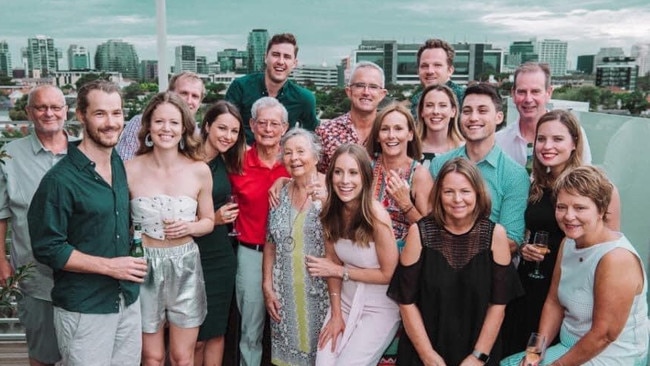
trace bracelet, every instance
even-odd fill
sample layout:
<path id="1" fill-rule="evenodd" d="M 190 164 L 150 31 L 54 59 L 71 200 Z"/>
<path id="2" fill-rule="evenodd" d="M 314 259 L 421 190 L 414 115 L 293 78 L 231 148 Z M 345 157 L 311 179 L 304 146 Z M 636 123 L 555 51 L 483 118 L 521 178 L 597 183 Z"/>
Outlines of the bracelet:
<path id="1" fill-rule="evenodd" d="M 410 207 L 405 210 L 402 210 L 403 213 L 406 214 L 415 207 L 411 203 Z"/>
<path id="2" fill-rule="evenodd" d="M 331 297 L 338 296 L 339 296 L 339 294 L 334 292 L 331 292 L 330 295 Z"/>

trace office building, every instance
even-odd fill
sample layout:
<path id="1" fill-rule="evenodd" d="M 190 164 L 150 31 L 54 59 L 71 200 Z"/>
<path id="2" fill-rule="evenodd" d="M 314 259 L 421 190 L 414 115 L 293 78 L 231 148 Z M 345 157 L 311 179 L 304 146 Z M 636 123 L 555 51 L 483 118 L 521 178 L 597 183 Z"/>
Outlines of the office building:
<path id="1" fill-rule="evenodd" d="M 179 73 L 185 71 L 197 72 L 197 63 L 195 50 L 195 46 L 186 45 L 183 45 L 175 47 L 175 56 L 174 73 Z"/>
<path id="2" fill-rule="evenodd" d="M 247 50 L 248 54 L 248 63 L 247 72 L 249 73 L 263 71 L 265 63 L 265 56 L 267 44 L 269 40 L 269 35 L 267 29 L 253 29 L 248 36 Z"/>
<path id="3" fill-rule="evenodd" d="M 138 77 L 141 81 L 148 82 L 153 82 L 157 80 L 158 74 L 157 76 L 158 70 L 158 60 L 143 60 L 140 61 Z"/>
<path id="4" fill-rule="evenodd" d="M 600 48 L 595 57 L 594 64 L 594 68 L 603 63 L 603 59 L 607 57 L 607 58 L 614 57 L 625 57 L 625 53 L 621 47 L 606 47 Z"/>
<path id="5" fill-rule="evenodd" d="M 208 74 L 209 72 L 207 61 L 207 57 L 205 56 L 197 56 L 196 59 L 196 69 L 198 74 Z"/>
<path id="6" fill-rule="evenodd" d="M 223 51 L 217 52 L 217 60 L 219 64 L 220 68 L 220 72 L 225 73 L 236 73 L 243 74 L 247 73 L 248 69 L 248 63 L 249 55 L 248 51 L 242 51 L 235 49 L 224 49 Z"/>
<path id="7" fill-rule="evenodd" d="M 548 63 L 550 67 L 552 76 L 563 76 L 566 74 L 567 66 L 567 42 L 562 41 L 555 39 L 546 39 L 539 42 L 537 51 L 539 56 L 539 62 Z"/>
<path id="8" fill-rule="evenodd" d="M 108 71 L 121 73 L 124 78 L 134 80 L 138 78 L 139 63 L 137 54 L 133 45 L 119 40 L 110 40 L 97 46 L 97 49 L 95 55 L 95 69 L 99 71 Z"/>
<path id="9" fill-rule="evenodd" d="M 623 57 L 604 57 L 599 65 L 596 66 L 596 80 L 595 85 L 601 87 L 619 88 L 624 90 L 633 91 L 636 89 L 636 85 L 639 67 L 635 62 L 635 58 L 622 56 Z"/>
<path id="10" fill-rule="evenodd" d="M 539 60 L 539 56 L 535 50 L 536 43 L 533 39 L 529 41 L 518 41 L 512 42 L 509 47 L 509 51 L 505 58 L 505 64 L 509 67 L 514 69 L 520 65 L 526 62 L 535 62 Z"/>
<path id="11" fill-rule="evenodd" d="M 61 58 L 61 52 L 55 48 L 53 38 L 48 37 L 41 35 L 32 38 L 28 38 L 27 43 L 27 47 L 23 49 L 23 56 L 27 61 L 27 71 L 29 77 L 36 78 L 46 77 L 51 73 L 58 71 L 59 67 L 58 63 L 58 59 Z"/>
<path id="12" fill-rule="evenodd" d="M 417 53 L 421 44 L 400 44 L 392 40 L 362 40 L 361 45 L 352 53 L 352 64 L 362 61 L 370 61 L 376 63 L 384 69 L 386 83 L 407 84 L 419 84 L 417 57 Z M 455 50 L 454 66 L 455 70 L 452 76 L 453 81 L 462 84 L 466 84 L 470 81 L 477 80 L 485 80 L 490 76 L 501 72 L 503 50 L 494 48 L 489 44 L 479 44 L 459 43 L 451 45 Z"/>
<path id="13" fill-rule="evenodd" d="M 639 76 L 646 76 L 650 71 L 650 43 L 643 44 L 636 44 L 632 46 L 631 53 L 631 57 L 634 57 L 639 68 L 638 72 Z"/>
<path id="14" fill-rule="evenodd" d="M 71 44 L 68 49 L 67 53 L 68 59 L 68 70 L 87 70 L 91 69 L 90 53 L 84 46 L 80 46 L 75 44 Z"/>
<path id="15" fill-rule="evenodd" d="M 58 87 L 62 87 L 66 85 L 75 85 L 78 80 L 84 76 L 90 74 L 96 74 L 96 71 L 92 70 L 71 70 L 67 71 L 60 71 L 51 73 L 50 76 L 53 80 L 54 84 Z M 123 82 L 122 75 L 118 72 L 106 72 L 105 70 L 104 74 L 108 76 L 108 80 L 116 83 L 122 87 Z"/>
<path id="16" fill-rule="evenodd" d="M 595 55 L 581 55 L 577 57 L 577 65 L 576 70 L 582 72 L 583 74 L 590 75 L 594 73 L 595 69 Z"/>
<path id="17" fill-rule="evenodd" d="M 12 76 L 11 55 L 7 41 L 0 41 L 0 76 Z"/>
<path id="18" fill-rule="evenodd" d="M 328 66 L 324 64 L 322 65 L 299 65 L 291 72 L 290 78 L 294 80 L 299 84 L 307 87 L 310 83 L 317 88 L 320 88 L 328 86 L 338 86 L 338 70 L 336 66 Z"/>

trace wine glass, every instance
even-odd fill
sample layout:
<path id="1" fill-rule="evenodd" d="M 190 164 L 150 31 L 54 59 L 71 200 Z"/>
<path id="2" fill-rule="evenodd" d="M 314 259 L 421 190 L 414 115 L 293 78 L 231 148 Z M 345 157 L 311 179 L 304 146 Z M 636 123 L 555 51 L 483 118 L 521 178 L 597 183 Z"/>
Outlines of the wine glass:
<path id="1" fill-rule="evenodd" d="M 238 236 L 241 234 L 236 230 L 235 226 L 236 224 L 236 220 L 235 218 L 232 225 L 233 225 L 232 230 L 227 234 L 230 236 L 234 236 L 232 237 Z M 227 202 L 227 204 L 232 204 L 237 205 L 237 196 L 233 194 L 231 194 L 228 199 Z"/>
<path id="2" fill-rule="evenodd" d="M 548 247 L 548 237 L 549 233 L 545 231 L 537 231 L 535 233 L 532 245 L 541 252 L 545 255 L 549 252 Z M 540 269 L 540 265 L 541 261 L 536 262 L 535 270 L 527 275 L 531 278 L 538 279 L 543 279 L 546 277 L 541 273 Z"/>
<path id="3" fill-rule="evenodd" d="M 533 332 L 530 336 L 527 345 L 525 352 L 524 361 L 523 359 L 525 365 L 538 365 L 543 358 L 546 347 L 546 337 L 538 333 Z"/>

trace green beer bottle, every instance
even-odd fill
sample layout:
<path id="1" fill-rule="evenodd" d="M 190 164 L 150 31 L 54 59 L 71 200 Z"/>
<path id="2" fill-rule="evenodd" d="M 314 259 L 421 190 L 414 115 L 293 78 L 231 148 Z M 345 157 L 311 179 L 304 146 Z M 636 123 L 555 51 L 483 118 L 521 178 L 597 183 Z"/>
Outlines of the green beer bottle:
<path id="1" fill-rule="evenodd" d="M 131 245 L 130 255 L 133 257 L 144 257 L 144 252 L 142 244 L 142 231 L 140 223 L 134 223 L 134 228 L 133 237 Z"/>

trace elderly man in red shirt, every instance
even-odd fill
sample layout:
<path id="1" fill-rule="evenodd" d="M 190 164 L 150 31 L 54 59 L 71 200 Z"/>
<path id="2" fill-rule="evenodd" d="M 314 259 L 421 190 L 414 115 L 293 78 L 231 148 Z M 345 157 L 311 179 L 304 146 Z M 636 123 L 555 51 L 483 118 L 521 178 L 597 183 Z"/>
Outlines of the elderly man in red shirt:
<path id="1" fill-rule="evenodd" d="M 268 191 L 275 180 L 281 177 L 290 177 L 280 159 L 280 139 L 288 128 L 288 113 L 284 106 L 276 99 L 271 97 L 262 97 L 252 105 L 250 125 L 256 140 L 246 153 L 241 174 L 231 174 L 230 178 L 233 192 L 236 195 L 240 213 L 234 227 L 239 233 L 238 237 L 239 245 L 237 256 L 238 264 L 236 279 L 236 299 L 241 318 L 241 337 L 240 341 L 241 365 L 260 365 L 262 354 L 262 337 L 266 312 L 262 289 L 262 267 L 263 247 L 266 239 L 268 207 Z"/>

